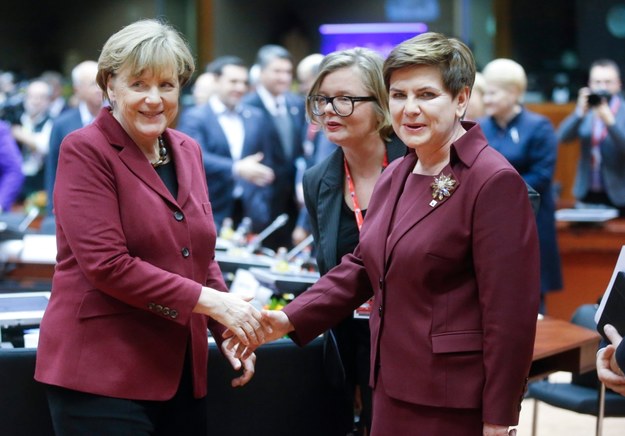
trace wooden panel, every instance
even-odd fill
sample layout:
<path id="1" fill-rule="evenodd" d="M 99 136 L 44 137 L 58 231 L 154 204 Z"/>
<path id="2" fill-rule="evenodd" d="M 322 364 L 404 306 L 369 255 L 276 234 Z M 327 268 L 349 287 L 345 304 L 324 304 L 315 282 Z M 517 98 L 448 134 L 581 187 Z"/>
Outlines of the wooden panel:
<path id="1" fill-rule="evenodd" d="M 214 43 L 213 38 L 214 23 L 213 19 L 214 15 L 214 9 L 213 0 L 197 0 L 197 44 L 198 50 L 197 69 L 199 72 L 203 71 L 205 65 L 213 59 L 214 55 L 213 51 Z"/>

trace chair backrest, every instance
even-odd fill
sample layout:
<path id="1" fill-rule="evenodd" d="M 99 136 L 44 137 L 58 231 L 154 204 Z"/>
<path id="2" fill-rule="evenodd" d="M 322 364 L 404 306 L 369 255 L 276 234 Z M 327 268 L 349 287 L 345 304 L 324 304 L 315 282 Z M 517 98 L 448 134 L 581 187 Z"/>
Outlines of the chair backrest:
<path id="1" fill-rule="evenodd" d="M 594 319 L 597 309 L 597 305 L 593 304 L 585 304 L 578 307 L 574 313 L 571 320 L 572 323 L 589 329 L 595 331 L 596 331 L 596 323 Z M 573 374 L 571 383 L 574 384 L 592 388 L 599 388 L 599 381 L 595 370 L 592 370 L 585 373 L 579 374 Z"/>

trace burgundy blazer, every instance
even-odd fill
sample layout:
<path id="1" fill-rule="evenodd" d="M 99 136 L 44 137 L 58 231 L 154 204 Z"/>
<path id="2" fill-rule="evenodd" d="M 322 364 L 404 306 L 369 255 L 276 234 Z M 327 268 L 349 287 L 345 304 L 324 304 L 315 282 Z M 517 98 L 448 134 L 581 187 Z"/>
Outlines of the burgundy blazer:
<path id="1" fill-rule="evenodd" d="M 186 135 L 167 128 L 164 136 L 172 154 L 179 188 L 177 198 L 173 197 L 143 154 L 105 107 L 91 125 L 69 134 L 62 143 L 54 193 L 57 229 L 57 263 L 53 279 L 51 298 L 42 321 L 35 376 L 38 381 L 94 394 L 142 400 L 167 400 L 175 394 L 180 379 L 186 352 L 190 349 L 196 398 L 206 394 L 206 368 L 208 355 L 207 324 L 219 339 L 224 328 L 203 315 L 191 313 L 199 297 L 202 284 L 225 291 L 226 287 L 214 256 L 216 236 L 199 145 Z"/>
<path id="2" fill-rule="evenodd" d="M 391 226 L 396 204 L 417 160 L 414 152 L 390 164 L 376 185 L 362 230 L 359 245 L 354 252 L 343 257 L 342 262 L 284 309 L 295 328 L 292 338 L 301 345 L 349 315 L 354 308 L 373 295 L 374 309 L 370 319 L 371 335 L 371 385 L 375 388 L 378 377 L 382 377 L 386 393 L 393 398 L 420 405 L 457 408 L 482 408 L 484 422 L 503 425 L 516 425 L 532 356 L 540 291 L 538 241 L 534 218 L 525 183 L 505 158 L 489 146 L 478 125 L 464 122 L 467 132 L 451 146 L 451 161 L 442 173 L 451 174 L 458 184 L 451 196 L 431 207 L 431 191 L 408 193 L 414 202 L 404 216 L 397 216 Z"/>

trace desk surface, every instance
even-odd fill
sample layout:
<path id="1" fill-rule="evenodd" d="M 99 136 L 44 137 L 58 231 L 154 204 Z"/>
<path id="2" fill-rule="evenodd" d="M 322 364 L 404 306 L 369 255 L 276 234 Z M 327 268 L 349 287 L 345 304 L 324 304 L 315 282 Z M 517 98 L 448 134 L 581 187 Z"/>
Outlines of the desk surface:
<path id="1" fill-rule="evenodd" d="M 530 378 L 534 379 L 544 377 L 551 373 L 558 371 L 565 371 L 575 373 L 583 373 L 595 369 L 596 361 L 596 353 L 600 339 L 599 333 L 579 326 L 566 321 L 548 317 L 538 321 L 532 365 L 530 371 Z"/>

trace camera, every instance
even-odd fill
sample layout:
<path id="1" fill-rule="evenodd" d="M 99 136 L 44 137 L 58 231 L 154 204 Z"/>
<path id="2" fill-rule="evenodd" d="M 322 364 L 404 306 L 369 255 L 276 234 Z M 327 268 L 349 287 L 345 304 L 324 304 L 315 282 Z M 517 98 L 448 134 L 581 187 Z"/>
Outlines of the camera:
<path id="1" fill-rule="evenodd" d="M 608 102 L 610 100 L 611 96 L 610 92 L 604 91 L 598 91 L 588 95 L 587 100 L 589 106 L 591 107 L 595 107 L 599 105 L 604 101 Z"/>

